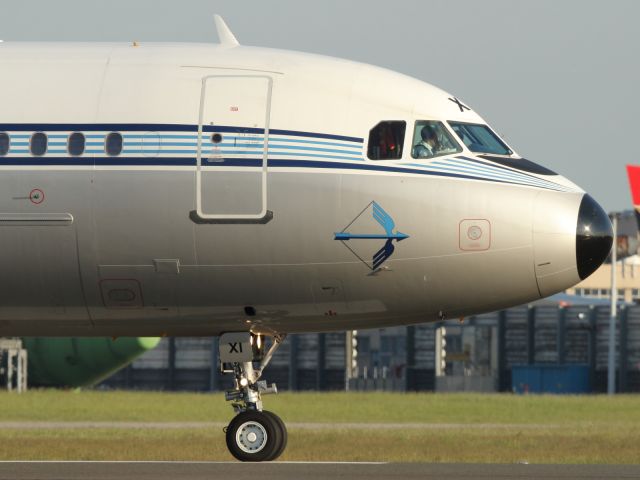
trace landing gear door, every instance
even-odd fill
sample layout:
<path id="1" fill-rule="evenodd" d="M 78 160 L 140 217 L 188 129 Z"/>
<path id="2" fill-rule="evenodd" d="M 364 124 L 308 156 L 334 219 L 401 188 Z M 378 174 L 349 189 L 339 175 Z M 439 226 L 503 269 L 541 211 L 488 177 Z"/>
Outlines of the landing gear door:
<path id="1" fill-rule="evenodd" d="M 197 223 L 266 223 L 272 216 L 267 207 L 267 167 L 272 85 L 271 77 L 263 75 L 210 75 L 202 79 L 197 150 L 196 187 L 196 210 L 190 217 Z"/>

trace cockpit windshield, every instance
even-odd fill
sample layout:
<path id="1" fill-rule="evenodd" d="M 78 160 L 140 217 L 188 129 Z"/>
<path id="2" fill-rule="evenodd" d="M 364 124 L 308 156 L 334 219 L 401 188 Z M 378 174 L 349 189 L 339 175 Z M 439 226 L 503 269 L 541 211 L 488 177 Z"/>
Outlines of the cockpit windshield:
<path id="1" fill-rule="evenodd" d="M 441 122 L 421 120 L 416 122 L 413 135 L 412 148 L 412 158 L 429 158 L 461 152 L 462 150 L 459 145 Z"/>
<path id="2" fill-rule="evenodd" d="M 481 124 L 477 124 L 449 121 L 449 125 L 463 142 L 472 152 L 493 154 L 502 155 L 510 155 L 513 153 L 487 125 Z"/>

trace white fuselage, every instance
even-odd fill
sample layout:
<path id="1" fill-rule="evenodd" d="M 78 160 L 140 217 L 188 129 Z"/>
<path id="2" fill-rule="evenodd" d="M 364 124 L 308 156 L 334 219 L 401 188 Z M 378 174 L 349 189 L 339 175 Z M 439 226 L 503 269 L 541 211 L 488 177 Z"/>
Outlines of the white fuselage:
<path id="1" fill-rule="evenodd" d="M 337 330 L 424 322 L 499 309 L 556 293 L 580 281 L 576 263 L 576 225 L 584 192 L 563 177 L 520 167 L 514 154 L 509 165 L 478 156 L 460 142 L 461 151 L 431 159 L 411 157 L 415 121 L 428 120 L 485 123 L 475 112 L 459 106 L 452 95 L 415 79 L 372 66 L 312 55 L 255 48 L 206 45 L 22 44 L 0 43 L 0 132 L 10 136 L 10 150 L 0 158 L 0 335 L 215 335 L 225 331 L 286 332 Z M 402 158 L 387 160 L 368 159 L 370 132 L 381 121 L 406 121 Z M 81 156 L 69 154 L 69 136 L 81 132 L 87 144 Z M 121 152 L 109 155 L 105 137 L 116 132 L 122 140 Z M 48 141 L 45 154 L 33 154 L 33 134 L 44 133 Z M 373 209 L 392 219 L 393 229 L 385 233 Z M 361 237 L 338 238 L 337 232 L 355 233 Z"/>

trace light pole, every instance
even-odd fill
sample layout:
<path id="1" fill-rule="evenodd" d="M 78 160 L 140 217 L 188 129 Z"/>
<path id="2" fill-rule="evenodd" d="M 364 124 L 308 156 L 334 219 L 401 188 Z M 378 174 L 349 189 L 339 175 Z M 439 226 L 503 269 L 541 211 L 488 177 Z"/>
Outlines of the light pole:
<path id="1" fill-rule="evenodd" d="M 617 252 L 617 212 L 612 215 L 613 239 L 611 254 L 611 300 L 609 326 L 608 364 L 608 386 L 607 391 L 609 395 L 615 394 L 615 375 L 616 371 L 615 356 L 616 332 L 617 306 L 617 293 L 616 274 Z"/>

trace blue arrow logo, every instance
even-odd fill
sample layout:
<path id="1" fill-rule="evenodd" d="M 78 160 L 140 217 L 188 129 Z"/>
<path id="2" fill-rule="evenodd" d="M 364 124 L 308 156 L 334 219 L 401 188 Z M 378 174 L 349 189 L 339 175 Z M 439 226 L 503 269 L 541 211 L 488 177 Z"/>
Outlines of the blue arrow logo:
<path id="1" fill-rule="evenodd" d="M 395 223 L 391 216 L 376 202 L 374 200 L 340 232 L 334 233 L 334 239 L 342 241 L 344 245 L 371 269 L 376 270 L 392 255 L 395 249 L 392 241 L 400 242 L 410 236 L 398 231 L 394 231 L 395 227 Z M 384 246 L 375 253 L 372 258 L 372 267 L 365 261 L 351 248 L 344 242 L 355 239 L 376 240 L 386 240 Z M 372 205 L 372 215 L 375 221 L 384 229 L 384 233 L 354 233 L 347 231 L 367 210 Z"/>

